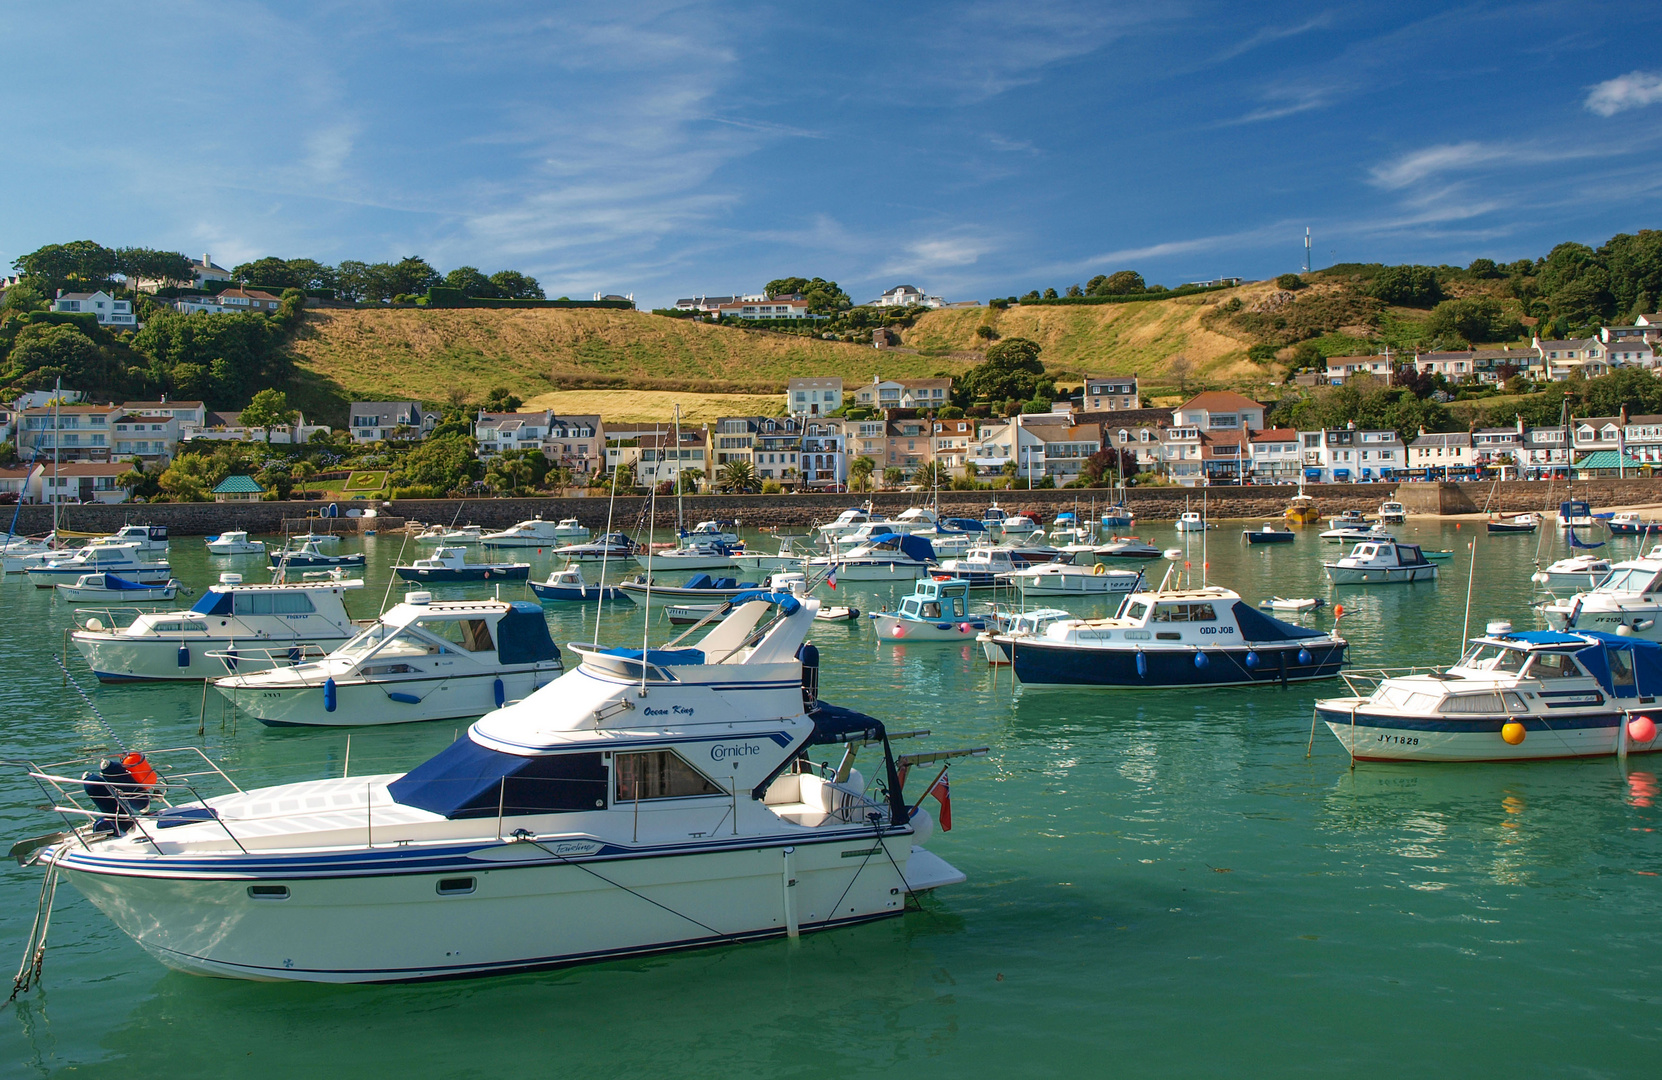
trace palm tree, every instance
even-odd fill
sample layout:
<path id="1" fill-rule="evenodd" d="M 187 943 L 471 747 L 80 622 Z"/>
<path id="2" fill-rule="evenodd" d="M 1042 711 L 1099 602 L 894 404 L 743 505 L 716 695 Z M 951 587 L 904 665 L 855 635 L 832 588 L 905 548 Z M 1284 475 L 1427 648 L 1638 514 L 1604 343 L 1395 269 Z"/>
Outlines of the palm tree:
<path id="1" fill-rule="evenodd" d="M 950 476 L 945 468 L 936 462 L 927 462 L 919 465 L 912 475 L 912 482 L 924 489 L 930 489 L 942 486 L 950 486 Z"/>
<path id="2" fill-rule="evenodd" d="M 564 466 L 555 466 L 546 473 L 544 479 L 545 485 L 554 489 L 558 495 L 563 497 L 567 489 L 573 484 L 573 475 L 571 470 Z"/>
<path id="3" fill-rule="evenodd" d="M 726 462 L 721 468 L 721 485 L 731 491 L 746 493 L 756 490 L 758 486 L 754 469 L 750 463 L 741 459 Z"/>
<path id="4" fill-rule="evenodd" d="M 677 475 L 678 481 L 678 489 L 683 493 L 696 493 L 706 476 L 703 470 L 695 468 L 687 468 L 679 471 Z"/>
<path id="5" fill-rule="evenodd" d="M 300 460 L 293 465 L 291 472 L 294 478 L 300 483 L 302 500 L 306 499 L 306 492 L 305 481 L 317 472 L 316 466 L 308 460 Z"/>
<path id="6" fill-rule="evenodd" d="M 859 456 L 849 464 L 849 479 L 852 486 L 858 490 L 866 490 L 875 467 L 875 462 L 869 456 Z"/>
<path id="7" fill-rule="evenodd" d="M 890 466 L 885 469 L 883 475 L 884 484 L 888 487 L 897 487 L 905 480 L 905 474 L 903 470 L 897 466 Z"/>

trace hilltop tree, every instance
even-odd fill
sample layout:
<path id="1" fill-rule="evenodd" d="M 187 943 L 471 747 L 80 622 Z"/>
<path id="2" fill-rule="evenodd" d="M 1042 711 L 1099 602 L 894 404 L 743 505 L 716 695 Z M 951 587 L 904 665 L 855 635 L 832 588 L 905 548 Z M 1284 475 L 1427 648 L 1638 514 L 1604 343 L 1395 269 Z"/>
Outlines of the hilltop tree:
<path id="1" fill-rule="evenodd" d="M 1042 349 L 1039 344 L 1027 338 L 1014 337 L 1000 340 L 987 348 L 984 361 L 970 370 L 960 381 L 968 402 L 979 399 L 1001 401 L 1010 399 L 1025 400 L 1031 399 L 1045 370 L 1039 358 Z"/>
<path id="2" fill-rule="evenodd" d="M 40 279 L 46 292 L 50 294 L 58 289 L 72 286 L 94 288 L 108 283 L 117 270 L 116 253 L 90 239 L 62 244 L 51 244 L 19 257 L 12 264 L 20 273 Z"/>
<path id="3" fill-rule="evenodd" d="M 542 288 L 536 279 L 517 271 L 506 270 L 490 275 L 489 280 L 500 297 L 508 299 L 542 300 L 546 298 Z"/>
<path id="4" fill-rule="evenodd" d="M 1129 270 L 1121 270 L 1105 277 L 1100 275 L 1093 277 L 1087 287 L 1087 294 L 1094 296 L 1111 296 L 1140 294 L 1147 291 L 1145 281 L 1139 273 Z"/>
<path id="5" fill-rule="evenodd" d="M 283 391 L 267 388 L 256 393 L 248 406 L 243 409 L 240 415 L 241 422 L 246 426 L 264 428 L 266 433 L 265 442 L 270 445 L 274 428 L 292 423 L 297 411 L 288 406 L 286 395 Z"/>
<path id="6" fill-rule="evenodd" d="M 817 277 L 810 279 L 799 277 L 787 277 L 768 282 L 764 289 L 767 296 L 800 294 L 808 304 L 810 312 L 817 314 L 832 314 L 852 307 L 852 301 L 836 282 Z"/>
<path id="7" fill-rule="evenodd" d="M 1374 276 L 1367 289 L 1369 294 L 1389 305 L 1416 307 L 1429 307 L 1441 299 L 1443 295 L 1435 270 L 1431 267 L 1414 265 L 1384 267 Z"/>
<path id="8" fill-rule="evenodd" d="M 463 266 L 452 270 L 444 276 L 444 284 L 448 287 L 461 290 L 467 297 L 499 298 L 502 294 L 493 282 L 476 268 L 471 266 Z"/>

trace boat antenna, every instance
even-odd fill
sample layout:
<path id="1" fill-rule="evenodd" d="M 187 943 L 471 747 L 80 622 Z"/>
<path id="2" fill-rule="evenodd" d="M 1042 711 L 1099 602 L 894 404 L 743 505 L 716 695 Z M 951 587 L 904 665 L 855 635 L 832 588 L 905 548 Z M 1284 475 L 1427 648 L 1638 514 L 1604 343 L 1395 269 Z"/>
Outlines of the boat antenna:
<path id="1" fill-rule="evenodd" d="M 1203 588 L 1207 586 L 1209 569 L 1207 535 L 1210 525 L 1207 507 L 1207 491 L 1203 486 L 1203 503 L 1201 536 L 1202 542 L 1203 578 Z"/>
<path id="2" fill-rule="evenodd" d="M 681 464 L 680 403 L 676 402 L 674 408 L 674 440 L 675 466 L 672 477 L 676 492 L 677 533 L 678 539 L 685 536 L 682 486 L 680 482 Z"/>
<path id="3" fill-rule="evenodd" d="M 53 511 L 52 517 L 54 543 L 59 540 L 57 535 L 60 527 L 60 510 L 62 494 L 59 484 L 59 465 L 61 454 L 60 448 L 62 440 L 61 421 L 61 376 L 55 382 L 53 405 L 54 409 L 53 429 L 53 493 L 52 497 Z"/>
<path id="4" fill-rule="evenodd" d="M 377 617 L 383 616 L 389 605 L 390 593 L 394 583 L 397 579 L 396 569 L 389 577 L 386 590 L 384 594 L 383 601 Z M 405 529 L 404 538 L 401 543 L 397 558 L 397 563 L 401 563 L 404 550 L 410 536 L 409 530 Z M 286 561 L 286 552 L 285 554 L 285 563 Z"/>
<path id="5" fill-rule="evenodd" d="M 1468 576 L 1465 604 L 1465 611 L 1461 639 L 1461 648 L 1464 649 L 1468 638 L 1471 604 L 1475 574 L 1476 547 L 1478 535 L 1475 530 L 1470 544 L 1471 556 L 1469 561 Z M 1486 503 L 1484 513 L 1486 518 L 1498 486 L 1498 478 L 1493 484 Z"/>
<path id="6" fill-rule="evenodd" d="M 597 590 L 596 624 L 594 638 L 597 648 L 600 640 L 600 626 L 604 607 L 605 587 L 610 548 L 609 538 L 612 534 L 613 522 L 613 514 L 617 489 L 617 468 L 612 469 L 606 528 L 602 538 L 602 549 L 601 572 Z"/>

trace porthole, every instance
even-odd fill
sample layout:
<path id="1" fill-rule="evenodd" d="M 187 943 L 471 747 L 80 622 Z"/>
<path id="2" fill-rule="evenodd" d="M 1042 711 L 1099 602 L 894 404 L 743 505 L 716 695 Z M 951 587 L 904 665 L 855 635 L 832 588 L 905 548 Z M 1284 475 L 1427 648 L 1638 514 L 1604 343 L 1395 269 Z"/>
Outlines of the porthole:
<path id="1" fill-rule="evenodd" d="M 440 896 L 461 895 L 473 893 L 476 887 L 476 881 L 474 877 L 443 878 L 437 882 L 436 891 Z"/>
<path id="2" fill-rule="evenodd" d="M 285 885 L 252 885 L 247 887 L 247 895 L 251 898 L 257 900 L 287 900 L 290 896 L 290 889 Z"/>

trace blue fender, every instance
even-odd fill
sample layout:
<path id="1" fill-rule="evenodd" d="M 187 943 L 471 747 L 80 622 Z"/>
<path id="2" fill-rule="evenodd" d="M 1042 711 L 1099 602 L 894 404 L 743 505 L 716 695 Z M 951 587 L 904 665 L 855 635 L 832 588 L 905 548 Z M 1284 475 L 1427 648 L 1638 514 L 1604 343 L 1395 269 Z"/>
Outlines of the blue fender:
<path id="1" fill-rule="evenodd" d="M 327 677 L 323 685 L 323 700 L 325 711 L 332 714 L 337 708 L 337 685 L 332 677 Z"/>

